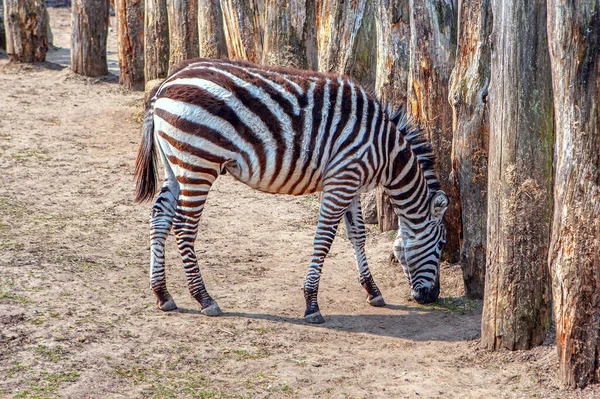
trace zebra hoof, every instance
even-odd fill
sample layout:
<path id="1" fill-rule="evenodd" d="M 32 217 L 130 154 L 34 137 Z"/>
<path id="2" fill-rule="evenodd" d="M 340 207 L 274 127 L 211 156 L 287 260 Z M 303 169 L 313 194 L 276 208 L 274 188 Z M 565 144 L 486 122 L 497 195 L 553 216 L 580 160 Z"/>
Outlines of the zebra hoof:
<path id="1" fill-rule="evenodd" d="M 305 316 L 305 320 L 309 323 L 314 324 L 321 324 L 325 322 L 325 320 L 319 311 L 316 312 Z"/>
<path id="2" fill-rule="evenodd" d="M 159 303 L 158 306 L 160 310 L 165 311 L 172 311 L 178 308 L 173 298 L 169 298 L 169 300 L 162 304 Z"/>
<path id="3" fill-rule="evenodd" d="M 381 294 L 378 297 L 372 298 L 367 297 L 367 302 L 372 306 L 377 307 L 381 307 L 385 306 L 385 302 Z"/>
<path id="4" fill-rule="evenodd" d="M 223 314 L 223 313 L 219 306 L 215 301 L 211 305 L 201 310 L 201 313 L 207 316 L 213 317 L 220 316 Z"/>

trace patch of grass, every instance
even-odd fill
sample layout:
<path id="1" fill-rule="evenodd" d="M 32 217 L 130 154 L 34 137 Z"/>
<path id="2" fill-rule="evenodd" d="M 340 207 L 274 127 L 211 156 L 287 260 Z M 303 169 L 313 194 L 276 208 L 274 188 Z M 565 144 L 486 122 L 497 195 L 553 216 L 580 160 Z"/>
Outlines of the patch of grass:
<path id="1" fill-rule="evenodd" d="M 68 372 L 64 371 L 55 373 L 41 372 L 39 377 L 30 381 L 28 387 L 14 396 L 14 398 L 46 398 L 54 395 L 59 386 L 64 383 L 75 382 L 80 375 L 78 372 Z"/>
<path id="2" fill-rule="evenodd" d="M 0 282 L 0 301 L 4 300 L 7 301 L 19 302 L 19 303 L 23 304 L 32 303 L 29 299 L 23 296 L 15 294 L 13 291 L 15 290 L 15 286 L 14 282 L 10 279 L 2 279 Z M 0 242 L 0 244 L 0 249 L 2 246 Z"/>
<path id="3" fill-rule="evenodd" d="M 46 345 L 41 344 L 34 348 L 34 353 L 38 356 L 45 360 L 53 362 L 57 362 L 63 358 L 66 353 L 65 349 L 60 345 L 51 348 Z"/>
<path id="4" fill-rule="evenodd" d="M 455 297 L 449 297 L 445 298 L 441 298 L 434 303 L 427 306 L 436 309 L 444 310 L 449 312 L 461 314 L 465 314 L 475 310 L 479 310 L 481 306 L 481 302 L 462 297 L 457 298 Z"/>
<path id="5" fill-rule="evenodd" d="M 235 360 L 240 361 L 244 361 L 263 358 L 270 356 L 269 352 L 263 349 L 260 350 L 256 352 L 252 353 L 242 349 L 238 350 L 234 349 L 229 351 L 235 355 Z"/>

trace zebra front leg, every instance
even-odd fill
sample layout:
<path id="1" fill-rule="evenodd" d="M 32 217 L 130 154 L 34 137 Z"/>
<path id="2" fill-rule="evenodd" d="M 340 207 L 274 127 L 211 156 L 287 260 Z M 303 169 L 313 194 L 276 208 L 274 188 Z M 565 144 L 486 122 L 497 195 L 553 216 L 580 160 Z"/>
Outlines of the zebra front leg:
<path id="1" fill-rule="evenodd" d="M 347 235 L 353 246 L 358 269 L 359 281 L 367 293 L 367 301 L 370 305 L 378 307 L 385 306 L 385 302 L 381 293 L 374 281 L 369 269 L 364 247 L 365 247 L 366 235 L 359 197 L 355 197 L 345 214 L 345 220 Z"/>
<path id="2" fill-rule="evenodd" d="M 208 316 L 221 316 L 222 312 L 217 303 L 208 293 L 200 272 L 194 247 L 194 243 L 197 235 L 198 227 L 207 193 L 202 194 L 196 191 L 194 191 L 194 201 L 180 199 L 173 226 L 173 229 L 182 259 L 190 293 L 201 305 L 201 312 Z M 186 191 L 182 189 L 182 194 Z"/>
<path id="3" fill-rule="evenodd" d="M 159 195 L 156 200 L 152 210 L 151 223 L 151 249 L 150 272 L 150 285 L 157 299 L 157 305 L 160 310 L 169 311 L 176 309 L 177 307 L 172 297 L 169 293 L 166 287 L 166 283 L 164 261 L 164 251 L 166 239 L 171 228 L 177 200 L 178 192 L 178 186 L 172 182 L 167 180 L 163 186 Z"/>
<path id="4" fill-rule="evenodd" d="M 322 268 L 324 260 L 329 251 L 336 233 L 340 221 L 350 202 L 345 196 L 329 192 L 324 192 L 321 204 L 319 219 L 314 240 L 314 246 L 312 258 L 306 278 L 304 288 L 304 294 L 306 302 L 305 320 L 310 323 L 319 324 L 325 321 L 320 312 L 317 299 L 320 276 L 322 272 Z"/>

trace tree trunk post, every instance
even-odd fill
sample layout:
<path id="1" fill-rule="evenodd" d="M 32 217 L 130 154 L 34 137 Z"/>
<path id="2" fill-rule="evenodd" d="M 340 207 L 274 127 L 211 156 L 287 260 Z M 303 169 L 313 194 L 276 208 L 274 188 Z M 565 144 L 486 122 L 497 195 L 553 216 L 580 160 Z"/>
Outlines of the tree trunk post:
<path id="1" fill-rule="evenodd" d="M 458 261 L 460 246 L 460 228 L 459 199 L 451 176 L 452 168 L 451 158 L 452 140 L 452 109 L 448 101 L 448 83 L 455 59 L 457 31 L 457 10 L 453 2 L 442 0 L 410 0 L 410 29 L 411 33 L 409 78 L 408 87 L 408 101 L 411 113 L 417 123 L 423 127 L 425 133 L 436 152 L 438 163 L 438 170 L 441 186 L 450 199 L 450 205 L 444 217 L 447 234 L 447 243 L 444 250 L 445 255 L 451 262 Z"/>
<path id="2" fill-rule="evenodd" d="M 233 59 L 237 59 L 246 60 L 257 63 L 261 63 L 263 56 L 263 31 L 262 27 L 265 26 L 264 17 L 264 9 L 262 0 L 220 0 L 224 23 L 223 26 L 227 46 L 228 56 Z"/>
<path id="3" fill-rule="evenodd" d="M 454 175 L 459 192 L 462 226 L 462 242 L 460 254 L 460 262 L 462 267 L 466 297 L 474 299 L 482 299 L 484 294 L 486 255 L 487 221 L 487 202 L 489 122 L 488 91 L 490 71 L 491 47 L 489 41 L 492 25 L 491 5 L 490 0 L 462 0 L 459 4 L 459 27 L 456 63 L 450 79 L 449 99 L 453 109 L 453 144 L 452 159 Z"/>
<path id="4" fill-rule="evenodd" d="M 169 36 L 167 6 L 167 0 L 145 0 L 144 49 L 144 72 L 145 82 L 160 78 L 164 78 L 168 75 L 169 61 Z"/>
<path id="5" fill-rule="evenodd" d="M 488 206 L 487 263 L 481 342 L 484 347 L 493 350 L 504 348 L 511 350 L 527 349 L 542 343 L 551 321 L 550 304 L 551 298 L 549 272 L 547 260 L 552 212 L 552 163 L 554 138 L 552 92 L 548 46 L 546 35 L 546 1 L 492 0 L 493 22 L 490 95 L 490 120 Z"/>
<path id="6" fill-rule="evenodd" d="M 376 80 L 375 87 L 379 99 L 393 111 L 401 106 L 406 108 L 409 66 L 410 42 L 410 9 L 408 0 L 378 0 L 376 5 L 377 45 Z M 381 231 L 398 230 L 398 222 L 391 203 L 388 197 L 381 188 L 377 188 L 378 222 Z"/>
<path id="7" fill-rule="evenodd" d="M 4 6 L 3 1 L 0 1 L 0 49 L 6 49 L 6 37 L 5 32 L 4 13 Z"/>
<path id="8" fill-rule="evenodd" d="M 129 89 L 141 90 L 144 86 L 144 0 L 116 0 L 118 57 L 120 68 L 120 73 L 119 80 L 120 84 Z"/>
<path id="9" fill-rule="evenodd" d="M 564 385 L 582 388 L 592 382 L 598 382 L 600 375 L 600 152 L 600 6 L 596 0 L 549 0 L 548 5 L 548 18 L 547 25 L 553 86 L 556 129 L 555 183 L 554 190 L 554 214 L 549 259 L 552 275 L 556 324 L 556 337 L 560 366 L 560 379 Z"/>
<path id="10" fill-rule="evenodd" d="M 223 17 L 220 2 L 219 0 L 199 0 L 198 7 L 198 21 L 199 43 L 199 56 L 203 58 L 210 58 L 215 59 L 227 57 L 227 46 L 225 40 L 223 25 Z"/>
<path id="11" fill-rule="evenodd" d="M 108 70 L 106 49 L 108 32 L 109 10 L 109 3 L 105 0 L 72 0 L 72 24 L 71 47 L 71 67 L 74 73 L 94 77 L 108 75 Z"/>
<path id="12" fill-rule="evenodd" d="M 265 0 L 265 22 L 262 64 L 317 70 L 318 65 L 318 54 L 316 28 L 315 0 Z"/>
<path id="13" fill-rule="evenodd" d="M 185 60 L 199 57 L 198 12 L 198 0 L 168 0 L 167 4 L 169 32 L 169 44 L 170 48 L 169 67 L 170 72 L 173 68 Z"/>
<path id="14" fill-rule="evenodd" d="M 4 0 L 6 44 L 6 48 L 9 60 L 12 62 L 44 62 L 48 48 L 48 31 L 45 0 Z"/>

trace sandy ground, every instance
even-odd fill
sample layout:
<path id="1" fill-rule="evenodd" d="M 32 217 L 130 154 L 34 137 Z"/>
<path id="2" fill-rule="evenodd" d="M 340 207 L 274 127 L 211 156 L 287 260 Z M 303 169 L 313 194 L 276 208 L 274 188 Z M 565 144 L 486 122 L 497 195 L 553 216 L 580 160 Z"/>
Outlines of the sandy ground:
<path id="1" fill-rule="evenodd" d="M 320 303 L 327 322 L 318 326 L 303 323 L 304 302 L 301 289 L 311 250 L 318 205 L 317 197 L 273 196 L 256 192 L 225 176 L 219 179 L 210 194 L 197 246 L 207 287 L 226 313 L 222 318 L 209 318 L 199 314 L 199 305 L 188 295 L 183 272 L 173 240 L 168 241 L 168 283 L 180 309 L 170 313 L 156 311 L 148 280 L 148 220 L 150 205 L 132 204 L 132 170 L 140 133 L 141 94 L 122 91 L 113 78 L 89 79 L 74 75 L 68 70 L 69 11 L 50 9 L 57 48 L 48 55 L 49 62 L 37 65 L 8 65 L 5 54 L 0 55 L 0 265 L 0 397 L 133 398 L 226 398 L 233 397 L 266 398 L 292 397 L 337 398 L 600 398 L 599 386 L 580 391 L 561 390 L 556 379 L 557 361 L 553 340 L 531 351 L 490 353 L 478 347 L 481 302 L 464 300 L 459 266 L 443 266 L 441 302 L 433 306 L 421 306 L 409 300 L 409 291 L 399 267 L 388 263 L 393 236 L 370 229 L 367 248 L 372 270 L 389 305 L 384 308 L 369 307 L 357 280 L 351 247 L 341 230 L 325 263 Z M 111 67 L 116 65 L 114 31 L 110 40 Z"/>

